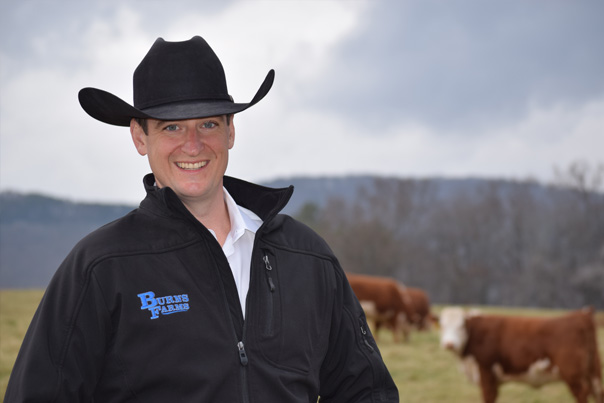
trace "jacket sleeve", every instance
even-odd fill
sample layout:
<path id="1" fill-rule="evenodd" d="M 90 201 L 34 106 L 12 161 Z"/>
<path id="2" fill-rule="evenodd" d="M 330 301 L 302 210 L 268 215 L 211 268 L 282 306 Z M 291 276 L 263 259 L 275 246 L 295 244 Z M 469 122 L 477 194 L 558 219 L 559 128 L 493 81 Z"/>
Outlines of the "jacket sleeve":
<path id="1" fill-rule="evenodd" d="M 110 322 L 101 293 L 90 270 L 82 269 L 78 259 L 71 254 L 55 274 L 49 285 L 28 329 L 10 377 L 5 398 L 7 402 L 74 402 L 91 401 L 96 383 L 100 375 Z"/>
<path id="2" fill-rule="evenodd" d="M 322 366 L 320 377 L 320 401 L 333 403 L 338 402 L 347 403 L 376 402 L 400 402 L 397 388 L 383 361 L 382 356 L 367 324 L 365 316 L 359 302 L 353 292 L 342 269 L 336 263 L 336 301 L 333 307 L 329 346 L 329 350 Z"/>

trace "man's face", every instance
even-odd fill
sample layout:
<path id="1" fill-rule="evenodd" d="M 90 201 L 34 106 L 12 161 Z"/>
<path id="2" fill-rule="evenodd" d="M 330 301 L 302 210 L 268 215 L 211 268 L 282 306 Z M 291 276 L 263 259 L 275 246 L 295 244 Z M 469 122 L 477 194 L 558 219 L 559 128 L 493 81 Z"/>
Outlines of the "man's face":
<path id="1" fill-rule="evenodd" d="M 163 121 L 148 119 L 147 126 L 147 134 L 145 134 L 141 126 L 133 120 L 130 126 L 132 137 L 139 154 L 148 156 L 150 166 L 159 187 L 170 187 L 179 197 L 184 202 L 197 202 L 211 199 L 215 197 L 222 197 L 222 179 L 228 165 L 228 152 L 234 145 L 235 130 L 232 120 L 228 126 L 226 116 L 218 116 L 209 118 L 174 121 Z"/>

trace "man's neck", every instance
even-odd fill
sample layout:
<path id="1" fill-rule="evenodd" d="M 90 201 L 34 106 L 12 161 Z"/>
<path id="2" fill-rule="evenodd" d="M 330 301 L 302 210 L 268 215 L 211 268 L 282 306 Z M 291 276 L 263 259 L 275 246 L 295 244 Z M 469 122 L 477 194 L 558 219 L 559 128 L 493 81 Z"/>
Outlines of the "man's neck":
<path id="1" fill-rule="evenodd" d="M 224 193 L 220 192 L 219 197 L 216 197 L 212 200 L 207 200 L 203 202 L 193 202 L 186 200 L 182 200 L 185 206 L 193 215 L 193 216 L 207 228 L 212 230 L 221 246 L 223 245 L 231 228 L 231 224 L 227 206 L 224 197 Z"/>

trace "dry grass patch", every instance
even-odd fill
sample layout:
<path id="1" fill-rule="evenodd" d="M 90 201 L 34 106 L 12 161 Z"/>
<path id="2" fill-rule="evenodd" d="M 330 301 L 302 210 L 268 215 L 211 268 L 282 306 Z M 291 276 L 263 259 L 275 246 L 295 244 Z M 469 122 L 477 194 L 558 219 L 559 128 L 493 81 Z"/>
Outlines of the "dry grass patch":
<path id="1" fill-rule="evenodd" d="M 43 291 L 39 290 L 0 290 L 0 401 L 3 401 L 9 377 L 23 339 L 37 307 L 43 295 Z"/>
<path id="2" fill-rule="evenodd" d="M 378 343 L 385 361 L 399 389 L 402 403 L 420 403 L 443 402 L 454 403 L 481 402 L 479 386 L 470 383 L 458 369 L 458 361 L 451 353 L 440 349 L 438 330 L 423 332 L 412 332 L 409 343 L 394 344 L 391 332 L 381 331 Z M 0 290 L 0 401 L 3 401 L 8 379 L 23 338 L 38 304 L 43 294 L 41 290 Z M 529 403 L 572 402 L 573 400 L 565 385 L 560 383 L 545 386 L 540 389 L 533 389 L 521 384 L 507 384 L 500 388 L 500 395 L 498 403 Z M 565 312 L 557 310 L 492 308 L 480 308 L 485 312 L 506 314 L 548 316 L 555 315 Z M 598 336 L 601 359 L 604 363 L 604 327 L 598 327 Z M 604 318 L 604 313 L 599 312 L 597 318 Z"/>

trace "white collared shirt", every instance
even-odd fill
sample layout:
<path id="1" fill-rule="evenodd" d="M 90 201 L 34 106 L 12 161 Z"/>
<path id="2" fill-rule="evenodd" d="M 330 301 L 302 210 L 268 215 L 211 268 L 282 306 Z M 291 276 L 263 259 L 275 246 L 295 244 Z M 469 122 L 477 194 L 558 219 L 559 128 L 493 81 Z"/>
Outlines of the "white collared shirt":
<path id="1" fill-rule="evenodd" d="M 245 319 L 246 298 L 249 287 L 250 277 L 251 258 L 255 234 L 258 229 L 261 225 L 262 221 L 256 214 L 249 210 L 236 204 L 236 203 L 224 187 L 224 197 L 227 207 L 230 219 L 231 228 L 222 247 L 224 253 L 230 265 L 237 288 L 244 317 Z M 214 232 L 210 229 L 211 233 L 216 236 Z"/>

